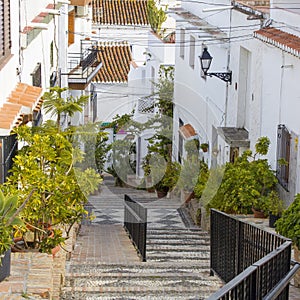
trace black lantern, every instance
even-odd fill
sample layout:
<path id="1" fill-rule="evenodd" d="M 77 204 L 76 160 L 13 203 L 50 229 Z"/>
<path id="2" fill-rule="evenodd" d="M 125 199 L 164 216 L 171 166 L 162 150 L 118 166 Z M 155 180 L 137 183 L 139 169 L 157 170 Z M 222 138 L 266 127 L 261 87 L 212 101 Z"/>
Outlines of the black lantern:
<path id="1" fill-rule="evenodd" d="M 202 55 L 203 56 L 199 56 L 200 60 L 201 68 L 203 71 L 206 76 L 207 74 L 207 73 L 210 67 L 212 60 L 212 58 L 207 49 L 208 48 L 204 48 Z"/>
<path id="2" fill-rule="evenodd" d="M 232 77 L 232 73 L 231 71 L 227 72 L 221 72 L 211 73 L 213 72 L 208 73 L 208 71 L 209 69 L 213 58 L 212 57 L 209 53 L 207 48 L 205 47 L 201 56 L 199 56 L 201 67 L 202 70 L 205 76 L 206 75 L 211 77 L 213 76 L 217 77 L 222 80 L 231 84 Z"/>

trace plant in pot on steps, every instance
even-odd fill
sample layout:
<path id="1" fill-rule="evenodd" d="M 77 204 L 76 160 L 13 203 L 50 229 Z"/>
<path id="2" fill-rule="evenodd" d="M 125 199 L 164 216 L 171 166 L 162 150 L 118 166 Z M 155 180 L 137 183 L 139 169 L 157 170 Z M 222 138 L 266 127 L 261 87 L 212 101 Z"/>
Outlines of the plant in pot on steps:
<path id="1" fill-rule="evenodd" d="M 0 189 L 0 258 L 0 282 L 4 280 L 8 276 L 10 275 L 10 257 L 11 247 L 13 244 L 13 226 L 21 225 L 22 223 L 18 215 L 22 207 L 18 209 L 17 205 L 18 199 L 18 195 L 16 194 L 9 195 L 4 195 Z"/>
<path id="2" fill-rule="evenodd" d="M 74 148 L 69 139 L 71 132 L 62 132 L 48 124 L 39 128 L 31 128 L 24 126 L 17 128 L 18 139 L 26 145 L 19 151 L 14 159 L 14 163 L 7 181 L 4 186 L 8 192 L 19 194 L 18 205 L 24 207 L 20 212 L 20 217 L 25 224 L 18 230 L 23 240 L 15 245 L 24 251 L 32 250 L 41 252 L 52 253 L 52 249 L 59 245 L 66 239 L 73 225 L 88 214 L 84 207 L 87 202 L 87 195 L 97 189 L 98 185 L 101 181 L 100 175 L 93 169 L 79 170 L 75 168 L 75 162 L 82 158 L 82 153 L 78 149 Z M 25 199 L 27 199 L 29 194 L 31 195 L 29 200 L 25 204 Z M 63 226 L 65 229 L 65 234 L 63 231 Z"/>
<path id="3" fill-rule="evenodd" d="M 222 182 L 217 192 L 209 203 L 209 207 L 212 207 L 228 213 L 239 214 L 250 214 L 253 208 L 263 213 L 264 217 L 268 215 L 269 209 L 269 202 L 268 197 L 271 192 L 275 190 L 277 182 L 277 179 L 274 172 L 268 163 L 267 159 L 261 158 L 257 158 L 258 155 L 266 155 L 269 148 L 270 140 L 266 137 L 260 137 L 255 146 L 256 151 L 253 155 L 251 150 L 247 150 L 232 163 L 226 163 Z"/>
<path id="4" fill-rule="evenodd" d="M 158 198 L 162 198 L 166 196 L 168 192 L 172 190 L 176 185 L 178 181 L 180 174 L 180 164 L 176 162 L 167 161 L 166 163 L 163 158 L 159 158 L 151 167 L 151 174 L 155 189 L 156 189 L 157 194 Z"/>
<path id="5" fill-rule="evenodd" d="M 274 228 L 275 228 L 275 224 L 277 220 L 281 217 L 284 210 L 284 204 L 283 200 L 279 197 L 279 195 L 277 191 L 271 191 L 268 196 L 268 200 L 269 220 L 269 227 Z"/>

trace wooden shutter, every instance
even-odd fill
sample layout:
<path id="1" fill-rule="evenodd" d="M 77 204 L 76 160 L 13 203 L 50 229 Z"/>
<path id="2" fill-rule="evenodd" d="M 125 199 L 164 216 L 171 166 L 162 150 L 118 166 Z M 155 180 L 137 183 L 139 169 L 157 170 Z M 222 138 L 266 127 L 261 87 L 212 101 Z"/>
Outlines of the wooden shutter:
<path id="1" fill-rule="evenodd" d="M 72 10 L 68 15 L 68 46 L 69 46 L 74 43 L 75 35 L 74 36 L 75 26 L 75 10 Z"/>

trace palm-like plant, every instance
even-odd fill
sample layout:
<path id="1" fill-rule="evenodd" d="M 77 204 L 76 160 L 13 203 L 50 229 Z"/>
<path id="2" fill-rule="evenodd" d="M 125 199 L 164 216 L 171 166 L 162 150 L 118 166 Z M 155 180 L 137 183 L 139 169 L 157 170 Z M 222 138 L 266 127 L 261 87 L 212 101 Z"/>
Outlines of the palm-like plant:
<path id="1" fill-rule="evenodd" d="M 50 113 L 51 117 L 56 116 L 56 123 L 58 128 L 60 128 L 61 118 L 62 114 L 65 114 L 71 117 L 77 112 L 82 112 L 84 106 L 88 100 L 88 96 L 82 95 L 78 97 L 69 96 L 65 98 L 61 94 L 69 89 L 67 88 L 62 88 L 55 86 L 57 87 L 51 87 L 49 91 L 44 93 L 43 98 L 44 101 L 43 106 L 45 113 Z"/>

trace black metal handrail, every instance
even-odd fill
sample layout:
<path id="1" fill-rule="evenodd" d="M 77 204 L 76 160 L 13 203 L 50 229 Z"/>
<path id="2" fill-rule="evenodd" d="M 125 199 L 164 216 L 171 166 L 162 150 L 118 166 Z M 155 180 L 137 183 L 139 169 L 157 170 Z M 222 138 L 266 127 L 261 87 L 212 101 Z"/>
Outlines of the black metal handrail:
<path id="1" fill-rule="evenodd" d="M 146 261 L 146 242 L 147 220 L 147 208 L 144 207 L 139 203 L 127 195 L 124 195 L 124 201 L 125 199 L 124 208 L 124 227 L 128 234 L 132 242 L 136 248 L 138 253 L 141 257 L 142 261 Z"/>
<path id="2" fill-rule="evenodd" d="M 291 271 L 291 252 L 292 242 L 284 237 L 265 231 L 219 211 L 211 209 L 211 267 L 212 273 L 216 273 L 227 284 L 221 289 L 210 297 L 209 300 L 224 299 L 288 299 L 288 283 L 296 271 L 294 267 Z"/>
<path id="3" fill-rule="evenodd" d="M 293 267 L 291 269 L 287 274 L 276 286 L 270 293 L 263 298 L 263 300 L 273 300 L 278 298 L 286 288 L 291 280 L 296 274 L 300 268 L 300 263 L 293 261 L 291 261 Z"/>

